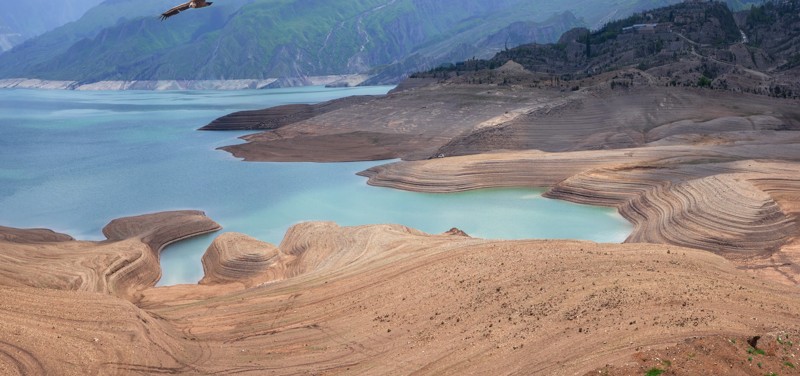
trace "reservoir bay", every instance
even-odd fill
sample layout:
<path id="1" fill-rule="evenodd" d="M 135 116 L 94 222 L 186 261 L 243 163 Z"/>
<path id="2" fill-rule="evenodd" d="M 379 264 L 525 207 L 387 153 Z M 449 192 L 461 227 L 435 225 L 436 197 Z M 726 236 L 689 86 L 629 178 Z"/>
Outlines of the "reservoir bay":
<path id="1" fill-rule="evenodd" d="M 290 225 L 309 220 L 333 221 L 341 225 L 396 223 L 438 234 L 456 226 L 474 237 L 507 239 L 540 238 L 564 238 L 611 242 L 623 242 L 632 228 L 614 209 L 586 206 L 541 198 L 541 191 L 526 189 L 497 189 L 448 194 L 423 194 L 367 186 L 366 179 L 354 174 L 382 162 L 332 163 L 245 163 L 216 148 L 240 142 L 237 138 L 248 132 L 200 132 L 196 129 L 227 113 L 293 103 L 313 103 L 351 95 L 385 94 L 392 87 L 336 88 L 309 87 L 301 88 L 239 91 L 131 91 L 97 92 L 27 90 L 0 90 L 0 225 L 20 228 L 44 227 L 85 240 L 102 240 L 101 228 L 114 218 L 168 210 L 191 209 L 201 210 L 224 227 L 223 232 L 237 231 L 277 245 Z M 216 233 L 180 242 L 168 247 L 162 254 L 163 275 L 159 285 L 195 283 L 203 276 L 200 258 Z"/>

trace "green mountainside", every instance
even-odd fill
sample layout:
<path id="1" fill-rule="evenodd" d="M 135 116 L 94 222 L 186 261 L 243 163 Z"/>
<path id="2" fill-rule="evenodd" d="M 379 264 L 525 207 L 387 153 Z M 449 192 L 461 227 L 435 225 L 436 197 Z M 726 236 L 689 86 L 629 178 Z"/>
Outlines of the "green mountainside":
<path id="1" fill-rule="evenodd" d="M 535 41 L 543 43 L 555 41 L 564 32 L 577 26 L 593 27 L 633 12 L 676 2 L 668 0 L 577 0 L 569 3 L 522 0 L 463 0 L 457 4 L 433 0 L 360 0 L 347 2 L 330 0 L 221 0 L 202 10 L 190 10 L 161 23 L 156 16 L 172 4 L 161 0 L 108 0 L 91 10 L 81 19 L 26 42 L 0 56 L 0 78 L 32 78 L 89 82 L 105 80 L 142 80 L 257 79 L 366 73 L 375 76 L 370 83 L 394 82 L 407 73 L 473 57 L 489 57 L 507 47 Z"/>

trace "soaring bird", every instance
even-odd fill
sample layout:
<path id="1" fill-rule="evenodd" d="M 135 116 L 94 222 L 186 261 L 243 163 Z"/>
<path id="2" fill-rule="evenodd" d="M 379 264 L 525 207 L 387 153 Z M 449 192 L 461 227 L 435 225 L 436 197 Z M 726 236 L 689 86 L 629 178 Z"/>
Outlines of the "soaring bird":
<path id="1" fill-rule="evenodd" d="M 165 12 L 161 14 L 160 18 L 162 21 L 181 12 L 190 8 L 201 8 L 211 6 L 213 2 L 208 2 L 205 0 L 190 0 L 190 1 L 174 7 Z"/>

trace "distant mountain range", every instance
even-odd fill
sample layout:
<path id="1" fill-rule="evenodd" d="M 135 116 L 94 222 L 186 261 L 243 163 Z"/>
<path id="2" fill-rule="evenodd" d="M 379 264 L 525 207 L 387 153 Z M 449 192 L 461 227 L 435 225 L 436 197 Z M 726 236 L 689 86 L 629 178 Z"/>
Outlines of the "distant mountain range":
<path id="1" fill-rule="evenodd" d="M 0 53 L 7 50 L 27 39 L 37 36 L 72 21 L 79 19 L 86 11 L 102 2 L 104 0 L 64 0 L 60 1 L 44 0 L 25 0 L 23 1 L 6 1 L 0 2 Z"/>
<path id="2" fill-rule="evenodd" d="M 286 85 L 304 84 L 304 77 L 351 74 L 369 74 L 366 84 L 395 82 L 408 73 L 474 57 L 487 58 L 504 49 L 526 43 L 556 41 L 562 33 L 577 26 L 597 27 L 635 12 L 676 2 L 672 0 L 578 0 L 567 2 L 519 0 L 466 0 L 456 3 L 433 0 L 367 0 L 348 2 L 333 0 L 219 0 L 210 8 L 188 11 L 161 23 L 156 16 L 172 4 L 161 0 L 107 0 L 88 11 L 81 19 L 26 41 L 0 56 L 0 78 L 30 78 L 87 82 L 108 81 L 257 79 L 282 78 Z M 736 6 L 744 6 L 741 0 L 734 0 Z"/>

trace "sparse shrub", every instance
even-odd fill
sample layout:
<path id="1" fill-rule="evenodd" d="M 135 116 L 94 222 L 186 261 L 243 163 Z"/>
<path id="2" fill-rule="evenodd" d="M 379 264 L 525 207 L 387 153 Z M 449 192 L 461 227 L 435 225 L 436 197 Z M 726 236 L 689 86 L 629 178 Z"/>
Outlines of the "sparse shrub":
<path id="1" fill-rule="evenodd" d="M 747 352 L 748 354 L 765 355 L 765 351 L 764 350 L 752 347 L 747 348 Z"/>

